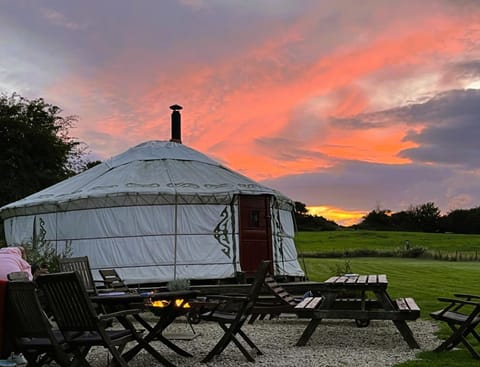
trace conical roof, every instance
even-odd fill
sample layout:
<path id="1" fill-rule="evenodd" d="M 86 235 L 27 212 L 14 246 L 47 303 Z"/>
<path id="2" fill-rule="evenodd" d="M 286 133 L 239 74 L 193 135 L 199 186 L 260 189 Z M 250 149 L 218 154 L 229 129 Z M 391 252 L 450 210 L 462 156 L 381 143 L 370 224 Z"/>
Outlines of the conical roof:
<path id="1" fill-rule="evenodd" d="M 139 205 L 171 204 L 188 202 L 211 203 L 230 202 L 233 196 L 240 193 L 250 195 L 269 194 L 275 196 L 279 202 L 290 206 L 292 201 L 276 190 L 271 189 L 225 167 L 203 154 L 182 144 L 169 141 L 149 141 L 129 149 L 123 153 L 79 174 L 20 200 L 0 208 L 0 215 L 4 218 L 22 215 L 91 208 Z"/>

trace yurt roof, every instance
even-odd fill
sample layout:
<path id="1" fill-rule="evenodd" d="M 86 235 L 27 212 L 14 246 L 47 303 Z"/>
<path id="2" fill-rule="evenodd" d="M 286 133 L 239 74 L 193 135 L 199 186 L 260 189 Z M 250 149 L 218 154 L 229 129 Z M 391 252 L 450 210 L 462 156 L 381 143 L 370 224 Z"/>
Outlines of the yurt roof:
<path id="1" fill-rule="evenodd" d="M 231 202 L 232 196 L 238 194 L 254 195 L 267 194 L 274 195 L 280 203 L 291 205 L 291 200 L 277 191 L 262 185 L 225 167 L 203 154 L 180 143 L 169 141 L 148 141 L 131 148 L 125 152 L 79 174 L 20 200 L 0 208 L 0 216 L 4 218 L 23 215 L 93 208 L 138 205 L 156 205 L 166 204 Z"/>

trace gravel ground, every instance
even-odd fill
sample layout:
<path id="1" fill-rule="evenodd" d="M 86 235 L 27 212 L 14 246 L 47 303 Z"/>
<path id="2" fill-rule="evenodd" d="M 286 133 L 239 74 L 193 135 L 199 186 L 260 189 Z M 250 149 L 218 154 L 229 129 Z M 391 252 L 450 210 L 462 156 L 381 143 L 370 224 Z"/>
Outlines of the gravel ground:
<path id="1" fill-rule="evenodd" d="M 308 322 L 292 317 L 283 317 L 274 320 L 256 321 L 254 325 L 245 324 L 243 329 L 265 354 L 257 357 L 255 364 L 249 363 L 233 343 L 219 356 L 208 364 L 200 364 L 201 360 L 216 343 L 223 333 L 217 324 L 203 322 L 193 327 L 198 336 L 190 340 L 175 340 L 175 343 L 191 353 L 194 357 L 190 358 L 177 355 L 159 342 L 152 343 L 165 357 L 178 366 L 217 366 L 221 367 L 262 366 L 274 366 L 283 367 L 300 365 L 318 367 L 323 366 L 386 367 L 408 360 L 414 359 L 419 350 L 411 350 L 391 321 L 372 321 L 367 328 L 358 328 L 352 320 L 323 320 L 305 347 L 298 347 L 294 345 Z M 437 329 L 436 325 L 430 321 L 418 320 L 409 324 L 422 350 L 431 350 L 440 343 L 434 335 Z M 107 366 L 109 357 L 104 348 L 94 348 L 89 354 L 88 359 L 93 367 Z M 165 331 L 165 335 L 193 335 L 192 329 L 181 317 Z M 143 350 L 128 364 L 133 367 L 162 366 L 149 354 Z"/>

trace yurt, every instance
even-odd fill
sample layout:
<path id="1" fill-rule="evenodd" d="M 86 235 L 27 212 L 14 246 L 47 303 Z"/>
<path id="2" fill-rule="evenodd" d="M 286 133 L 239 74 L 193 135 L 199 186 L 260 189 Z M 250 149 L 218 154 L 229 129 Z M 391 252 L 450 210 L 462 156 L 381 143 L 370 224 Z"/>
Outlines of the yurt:
<path id="1" fill-rule="evenodd" d="M 121 277 L 129 284 L 159 283 L 176 279 L 205 280 L 235 279 L 253 274 L 261 260 L 270 259 L 272 263 L 271 273 L 289 278 L 302 278 L 304 274 L 298 262 L 294 239 L 293 202 L 281 193 L 258 183 L 221 165 L 207 156 L 181 143 L 179 106 L 174 105 L 172 116 L 172 137 L 170 141 L 149 141 L 136 146 L 84 172 L 34 194 L 0 208 L 8 245 L 31 243 L 34 238 L 48 243 L 60 253 L 67 247 L 72 256 L 88 256 L 95 278 L 99 278 L 98 269 L 115 268 Z"/>

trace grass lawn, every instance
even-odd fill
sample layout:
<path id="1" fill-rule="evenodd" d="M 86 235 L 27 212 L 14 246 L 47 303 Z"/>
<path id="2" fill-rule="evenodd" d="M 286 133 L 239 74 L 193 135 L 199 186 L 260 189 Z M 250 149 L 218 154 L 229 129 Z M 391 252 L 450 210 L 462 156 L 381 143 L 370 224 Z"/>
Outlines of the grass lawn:
<path id="1" fill-rule="evenodd" d="M 479 294 L 480 264 L 476 262 L 453 262 L 417 259 L 393 258 L 376 258 L 352 258 L 348 260 L 352 272 L 362 274 L 387 274 L 389 282 L 388 289 L 392 298 L 403 297 L 413 297 L 421 309 L 423 318 L 429 318 L 429 313 L 442 307 L 442 303 L 436 301 L 439 296 L 449 297 L 456 293 L 470 293 Z M 305 264 L 306 272 L 310 280 L 321 281 L 326 279 L 335 274 L 337 268 L 345 268 L 346 259 L 326 259 L 306 258 L 300 262 Z"/>
<path id="2" fill-rule="evenodd" d="M 421 310 L 421 318 L 430 319 L 429 312 L 442 308 L 445 304 L 438 301 L 436 297 L 450 297 L 455 293 L 467 293 L 480 294 L 480 263 L 476 261 L 444 261 L 421 259 L 367 257 L 349 258 L 304 258 L 300 257 L 300 262 L 311 280 L 322 281 L 342 270 L 346 269 L 347 261 L 351 272 L 362 274 L 387 274 L 389 282 L 389 294 L 393 297 L 414 297 Z M 423 246 L 430 250 L 451 252 L 460 251 L 480 252 L 480 236 L 476 235 L 435 234 L 394 232 L 354 231 L 337 231 L 335 232 L 302 232 L 296 235 L 297 248 L 299 253 L 305 252 L 340 251 L 347 249 L 391 249 L 404 246 L 405 240 L 409 240 L 411 246 Z M 449 366 L 458 367 L 480 366 L 479 361 L 473 359 L 468 351 L 463 348 L 445 353 L 421 352 L 418 355 L 419 360 L 402 363 L 396 366 L 404 367 Z M 451 334 L 446 326 L 442 325 L 440 336 L 445 337 Z M 478 351 L 479 347 L 477 342 L 472 342 Z"/>
<path id="3" fill-rule="evenodd" d="M 298 232 L 295 237 L 296 246 L 299 253 L 306 252 L 322 252 L 333 251 L 342 252 L 346 250 L 362 249 L 385 250 L 393 250 L 397 248 L 403 248 L 407 239 L 411 247 L 415 246 L 424 247 L 433 252 L 438 251 L 452 253 L 456 251 L 473 252 L 477 251 L 480 259 L 480 235 L 451 234 L 435 233 L 409 232 L 349 230 L 342 230 L 340 231 L 306 232 Z"/>

